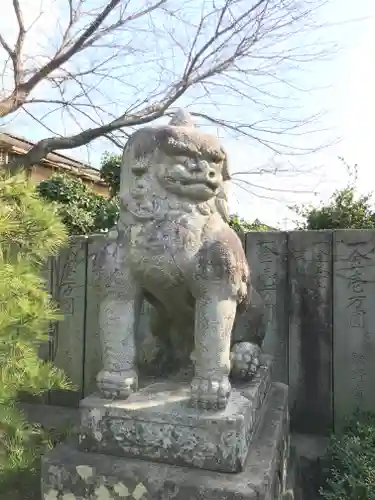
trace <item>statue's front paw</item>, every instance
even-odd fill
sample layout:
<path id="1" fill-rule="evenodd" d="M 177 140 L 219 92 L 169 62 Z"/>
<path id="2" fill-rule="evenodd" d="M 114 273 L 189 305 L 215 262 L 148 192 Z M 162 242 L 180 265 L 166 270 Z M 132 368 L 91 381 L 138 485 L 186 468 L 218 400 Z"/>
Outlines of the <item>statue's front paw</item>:
<path id="1" fill-rule="evenodd" d="M 138 386 L 138 378 L 137 374 L 134 370 L 120 371 L 113 371 L 101 370 L 97 376 L 97 385 L 99 390 L 103 397 L 113 399 L 127 399 L 131 394 L 137 390 Z"/>
<path id="2" fill-rule="evenodd" d="M 231 352 L 231 374 L 233 378 L 247 380 L 251 378 L 257 371 L 260 365 L 261 349 L 255 344 L 248 342 L 239 342 L 233 346 Z"/>
<path id="3" fill-rule="evenodd" d="M 229 398 L 231 387 L 228 377 L 224 376 L 219 377 L 212 377 L 208 378 L 200 377 L 194 377 L 191 383 L 191 398 L 190 402 L 193 407 L 205 410 L 214 410 L 225 409 Z"/>

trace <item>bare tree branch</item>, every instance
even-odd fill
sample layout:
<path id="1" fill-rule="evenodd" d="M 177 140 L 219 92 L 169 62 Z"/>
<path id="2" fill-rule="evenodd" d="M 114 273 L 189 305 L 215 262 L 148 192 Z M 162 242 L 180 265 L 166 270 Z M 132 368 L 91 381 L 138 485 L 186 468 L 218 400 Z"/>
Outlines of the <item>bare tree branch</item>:
<path id="1" fill-rule="evenodd" d="M 9 91 L 0 88 L 0 119 L 19 110 L 54 136 L 42 140 L 21 159 L 26 168 L 38 162 L 51 151 L 77 148 L 103 136 L 120 148 L 128 133 L 135 128 L 163 117 L 174 106 L 190 107 L 193 115 L 211 126 L 219 127 L 236 136 L 241 136 L 275 153 L 286 151 L 303 154 L 321 146 L 306 145 L 301 141 L 307 129 L 312 138 L 311 125 L 319 119 L 319 112 L 302 118 L 294 96 L 306 89 L 288 79 L 288 70 L 326 56 L 326 51 L 314 41 L 303 42 L 302 33 L 320 28 L 308 18 L 325 0 L 205 0 L 198 4 L 193 0 L 99 0 L 90 8 L 90 0 L 66 0 L 65 9 L 57 22 L 59 35 L 53 33 L 50 52 L 29 54 L 27 40 L 31 28 L 26 28 L 19 0 L 12 0 L 18 34 L 13 48 L 0 32 L 0 47 L 12 63 L 14 88 Z M 65 123 L 73 133 L 66 136 L 61 130 Z M 4 72 L 9 70 L 5 62 Z M 293 143 L 286 144 L 288 137 Z"/>
<path id="2" fill-rule="evenodd" d="M 8 54 L 11 59 L 13 55 L 13 51 L 6 41 L 4 37 L 0 34 L 0 43 L 5 50 Z"/>
<path id="3" fill-rule="evenodd" d="M 22 61 L 21 63 L 22 50 L 26 32 L 24 24 L 23 17 L 20 5 L 19 0 L 13 0 L 13 5 L 19 28 L 17 40 L 15 45 L 13 62 L 14 68 L 14 83 L 16 88 L 21 84 L 22 78 Z"/>
<path id="4" fill-rule="evenodd" d="M 21 73 L 20 60 L 21 52 L 25 34 L 25 30 L 19 3 L 19 0 L 13 0 L 13 4 L 19 27 L 19 34 L 13 51 L 2 36 L 0 42 L 13 61 L 15 86 L 12 93 L 0 103 L 0 117 L 5 116 L 21 107 L 30 93 L 39 83 L 47 78 L 52 72 L 61 67 L 74 56 L 86 48 L 91 47 L 93 43 L 107 33 L 118 28 L 127 22 L 138 18 L 150 13 L 161 5 L 167 0 L 160 0 L 155 4 L 132 15 L 130 15 L 106 29 L 101 31 L 100 28 L 104 21 L 114 10 L 119 5 L 121 0 L 110 0 L 95 18 L 73 43 L 68 44 L 68 40 L 67 35 L 71 28 L 75 17 L 72 13 L 72 5 L 69 1 L 70 9 L 70 21 L 61 46 L 55 56 L 32 75 L 28 80 L 23 82 Z"/>
<path id="5" fill-rule="evenodd" d="M 54 137 L 45 139 L 36 144 L 25 156 L 17 161 L 26 167 L 36 164 L 49 153 L 55 150 L 60 150 L 76 148 L 84 145 L 99 137 L 110 134 L 111 132 L 123 127 L 128 127 L 141 125 L 149 123 L 162 116 L 167 109 L 182 95 L 185 90 L 183 87 L 173 92 L 162 101 L 145 108 L 142 112 L 137 115 L 124 115 L 105 125 L 99 127 L 88 129 L 76 135 L 67 137 Z"/>

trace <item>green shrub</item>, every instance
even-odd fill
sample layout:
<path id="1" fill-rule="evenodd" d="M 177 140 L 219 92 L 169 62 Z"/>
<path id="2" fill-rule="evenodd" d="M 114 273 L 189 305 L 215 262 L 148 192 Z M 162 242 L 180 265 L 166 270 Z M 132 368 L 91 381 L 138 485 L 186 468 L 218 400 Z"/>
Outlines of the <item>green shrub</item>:
<path id="1" fill-rule="evenodd" d="M 115 197 L 119 194 L 120 186 L 121 160 L 121 155 L 112 154 L 107 152 L 105 152 L 102 157 L 101 164 L 100 175 L 102 180 L 108 185 L 111 197 Z"/>
<path id="2" fill-rule="evenodd" d="M 24 433 L 24 439 L 27 432 L 28 454 L 24 448 L 18 460 L 17 459 L 17 454 L 13 454 L 12 461 L 8 463 L 8 467 L 1 470 L 0 477 L 0 499 L 9 500 L 40 500 L 41 496 L 40 486 L 41 480 L 41 458 L 44 453 L 73 435 L 75 430 L 70 426 L 62 426 L 58 429 L 54 428 L 45 428 L 36 424 L 35 425 L 25 424 L 24 417 L 17 422 L 22 426 L 18 429 Z"/>
<path id="3" fill-rule="evenodd" d="M 322 496 L 326 500 L 375 500 L 375 413 L 360 413 L 356 414 L 341 434 L 332 437 L 328 452 L 327 459 L 328 468 L 326 482 L 321 491 Z"/>
<path id="4" fill-rule="evenodd" d="M 70 235 L 85 235 L 105 231 L 111 228 L 116 224 L 119 214 L 119 204 L 116 198 L 109 199 L 96 193 L 89 187 L 83 183 L 81 179 L 67 175 L 55 174 L 50 178 L 43 181 L 36 188 L 38 193 L 43 199 L 48 200 L 57 212 L 68 230 Z"/>
<path id="5" fill-rule="evenodd" d="M 267 225 L 263 223 L 258 219 L 256 219 L 252 222 L 249 222 L 235 214 L 230 216 L 230 220 L 229 224 L 232 228 L 234 230 L 238 233 L 243 234 L 247 233 L 251 231 L 274 231 L 274 229 Z"/>
<path id="6" fill-rule="evenodd" d="M 16 404 L 20 393 L 40 394 L 51 388 L 69 389 L 70 385 L 64 374 L 50 363 L 39 359 L 38 352 L 40 343 L 48 340 L 48 331 L 50 322 L 61 318 L 46 289 L 45 282 L 40 276 L 43 265 L 48 257 L 56 253 L 67 240 L 66 229 L 57 214 L 57 208 L 39 198 L 35 188 L 22 173 L 12 176 L 0 171 L 0 367 L 0 484 L 14 472 L 27 469 L 33 464 L 40 448 L 39 444 L 42 438 L 35 427 L 28 424 Z"/>

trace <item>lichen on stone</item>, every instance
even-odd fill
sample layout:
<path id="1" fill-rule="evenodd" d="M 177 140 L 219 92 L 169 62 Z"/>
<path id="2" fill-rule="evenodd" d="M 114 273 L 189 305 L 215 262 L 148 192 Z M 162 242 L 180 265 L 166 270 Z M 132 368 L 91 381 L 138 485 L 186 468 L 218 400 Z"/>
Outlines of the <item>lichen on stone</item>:
<path id="1" fill-rule="evenodd" d="M 103 436 L 101 432 L 99 431 L 94 431 L 94 433 L 93 433 L 96 440 L 100 442 L 101 441 Z"/>
<path id="2" fill-rule="evenodd" d="M 146 492 L 147 494 L 147 490 L 143 484 L 144 483 L 138 483 L 132 494 L 133 498 L 136 500 L 141 500 L 141 499 Z"/>
<path id="3" fill-rule="evenodd" d="M 56 490 L 51 489 L 46 493 L 44 495 L 44 500 L 58 500 L 58 491 Z"/>
<path id="4" fill-rule="evenodd" d="M 116 494 L 117 493 L 122 499 L 122 497 L 126 497 L 129 496 L 129 489 L 121 482 L 117 483 L 116 483 L 113 488 Z"/>
<path id="5" fill-rule="evenodd" d="M 87 480 L 88 478 L 93 476 L 93 468 L 85 465 L 78 465 L 80 466 L 76 466 L 76 469 L 78 474 L 83 480 Z"/>
<path id="6" fill-rule="evenodd" d="M 76 496 L 73 494 L 69 492 L 64 494 L 63 493 L 62 500 L 77 500 Z"/>
<path id="7" fill-rule="evenodd" d="M 97 488 L 95 490 L 95 494 L 97 498 L 97 500 L 112 500 L 113 497 L 107 487 L 102 484 Z"/>

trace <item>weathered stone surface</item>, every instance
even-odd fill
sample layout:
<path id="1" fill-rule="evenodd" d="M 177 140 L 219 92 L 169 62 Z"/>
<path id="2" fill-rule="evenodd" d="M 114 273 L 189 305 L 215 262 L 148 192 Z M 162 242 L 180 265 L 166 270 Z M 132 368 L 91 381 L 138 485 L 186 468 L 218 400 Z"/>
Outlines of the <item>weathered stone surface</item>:
<path id="1" fill-rule="evenodd" d="M 84 333 L 85 317 L 86 293 L 85 288 L 86 272 L 87 242 L 85 237 L 77 237 L 70 247 L 64 248 L 53 261 L 53 273 L 52 294 L 59 306 L 60 311 L 64 316 L 64 321 L 53 323 L 53 328 L 50 329 L 50 360 L 56 366 L 62 369 L 77 389 L 73 391 L 54 390 L 49 393 L 49 403 L 54 405 L 69 406 L 77 406 L 82 396 L 83 372 Z"/>
<path id="2" fill-rule="evenodd" d="M 268 231 L 266 232 L 250 232 L 246 234 L 246 253 L 252 276 L 252 283 L 263 300 L 264 312 L 262 321 L 264 338 L 263 348 L 264 352 L 274 357 L 274 380 L 288 384 L 288 311 L 289 305 L 287 264 L 288 260 L 287 233 L 281 232 Z"/>
<path id="3" fill-rule="evenodd" d="M 319 500 L 322 498 L 319 492 L 320 488 L 324 483 L 326 475 L 326 470 L 331 466 L 327 462 L 327 448 L 329 444 L 329 438 L 315 435 L 291 434 L 291 451 L 294 451 L 296 463 L 296 476 L 294 481 L 293 490 L 294 495 L 290 500 Z"/>
<path id="4" fill-rule="evenodd" d="M 132 395 L 126 400 L 115 400 L 111 401 L 93 395 L 84 399 L 81 404 L 80 450 L 105 453 L 139 458 L 226 472 L 237 472 L 242 470 L 249 448 L 253 432 L 261 413 L 261 408 L 271 384 L 271 360 L 267 359 L 252 382 L 238 384 L 233 388 L 226 410 L 211 412 L 199 410 L 189 406 L 189 386 L 171 381 L 158 382 L 150 385 Z"/>
<path id="5" fill-rule="evenodd" d="M 17 406 L 24 414 L 29 423 L 40 425 L 48 429 L 53 429 L 70 430 L 77 434 L 80 428 L 80 417 L 78 408 L 72 408 L 64 406 L 46 405 L 23 403 L 19 403 Z"/>
<path id="6" fill-rule="evenodd" d="M 121 204 L 116 241 L 110 236 L 106 245 L 97 257 L 101 295 L 99 307 L 99 320 L 103 367 L 96 379 L 99 390 L 104 398 L 124 399 L 137 390 L 139 377 L 150 367 L 141 366 L 137 350 L 137 330 L 143 301 L 147 300 L 154 306 L 151 329 L 156 345 L 153 367 L 164 377 L 193 365 L 190 387 L 190 401 L 203 410 L 224 409 L 228 402 L 231 388 L 229 380 L 230 371 L 244 381 L 259 369 L 260 348 L 264 337 L 263 332 L 248 328 L 244 330 L 247 337 L 236 343 L 232 333 L 236 315 L 243 313 L 253 316 L 255 308 L 251 306 L 253 291 L 249 266 L 240 239 L 229 225 L 228 198 L 228 186 L 230 179 L 227 154 L 216 137 L 196 128 L 188 114 L 181 111 L 167 126 L 145 127 L 137 130 L 129 139 L 124 149 L 121 166 L 120 199 Z"/>
<path id="7" fill-rule="evenodd" d="M 42 466 L 42 491 L 44 500 L 118 500 L 122 499 L 137 500 L 282 500 L 284 493 L 283 478 L 285 478 L 289 451 L 289 428 L 287 404 L 287 387 L 282 384 L 273 384 L 264 407 L 264 415 L 258 428 L 243 472 L 236 474 L 228 474 L 152 462 L 130 458 L 120 458 L 102 454 L 79 452 L 75 443 L 60 445 L 44 456 Z"/>
<path id="8" fill-rule="evenodd" d="M 324 231 L 296 231 L 288 233 L 290 295 L 289 336 L 289 400 L 291 419 L 291 426 L 293 431 L 321 434 L 329 434 L 332 429 L 333 418 L 332 383 L 332 332 L 333 328 L 332 307 L 333 288 L 332 284 L 332 233 Z"/>
<path id="9" fill-rule="evenodd" d="M 334 232 L 333 267 L 334 304 L 333 313 L 334 318 L 333 333 L 333 368 L 334 417 L 335 431 L 346 424 L 346 420 L 358 408 L 365 411 L 375 411 L 374 389 L 375 369 L 374 357 L 375 349 L 375 310 L 374 306 L 375 288 L 375 232 L 366 230 L 338 230 Z"/>

